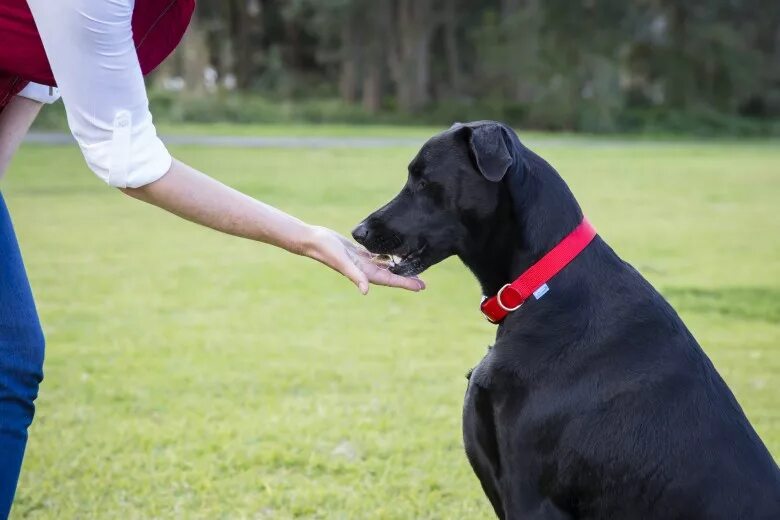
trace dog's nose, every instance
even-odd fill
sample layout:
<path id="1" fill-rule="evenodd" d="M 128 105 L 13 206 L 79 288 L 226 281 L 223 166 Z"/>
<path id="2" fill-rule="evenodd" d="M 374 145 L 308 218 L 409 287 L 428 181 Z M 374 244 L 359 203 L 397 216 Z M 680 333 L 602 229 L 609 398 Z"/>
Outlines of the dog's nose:
<path id="1" fill-rule="evenodd" d="M 364 220 L 358 226 L 353 229 L 352 234 L 353 238 L 359 243 L 364 245 L 364 243 L 367 238 L 369 233 L 368 226 Z"/>

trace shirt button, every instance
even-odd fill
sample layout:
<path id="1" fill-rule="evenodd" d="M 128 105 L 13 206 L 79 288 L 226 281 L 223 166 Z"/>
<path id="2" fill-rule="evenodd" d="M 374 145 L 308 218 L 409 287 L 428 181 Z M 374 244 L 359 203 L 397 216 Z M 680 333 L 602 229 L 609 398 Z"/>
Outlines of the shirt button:
<path id="1" fill-rule="evenodd" d="M 124 128 L 128 127 L 130 123 L 130 119 L 128 114 L 123 111 L 115 116 L 114 126 L 118 128 Z"/>

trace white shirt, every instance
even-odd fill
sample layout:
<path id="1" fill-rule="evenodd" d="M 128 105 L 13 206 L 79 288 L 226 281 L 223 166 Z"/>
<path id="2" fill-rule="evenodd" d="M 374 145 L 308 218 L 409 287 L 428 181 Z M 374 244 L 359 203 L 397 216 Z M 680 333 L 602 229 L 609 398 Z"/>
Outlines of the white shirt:
<path id="1" fill-rule="evenodd" d="M 82 151 L 88 165 L 96 174 L 110 185 L 118 187 L 139 187 L 157 180 L 170 169 L 172 158 L 157 135 L 149 108 L 144 82 L 133 39 L 131 23 L 135 0 L 27 0 L 65 106 L 69 126 Z M 53 98 L 44 94 L 45 86 L 30 84 L 19 94 L 44 102 Z"/>

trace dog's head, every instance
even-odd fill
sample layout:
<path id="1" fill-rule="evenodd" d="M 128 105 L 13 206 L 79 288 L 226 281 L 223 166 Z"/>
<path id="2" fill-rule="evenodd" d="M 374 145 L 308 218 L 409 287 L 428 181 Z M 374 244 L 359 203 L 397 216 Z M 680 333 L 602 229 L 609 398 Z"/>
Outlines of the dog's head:
<path id="1" fill-rule="evenodd" d="M 458 123 L 427 141 L 409 165 L 407 181 L 398 195 L 383 207 L 371 214 L 353 230 L 353 237 L 371 252 L 397 256 L 402 260 L 390 268 L 394 273 L 406 276 L 416 275 L 433 265 L 478 243 L 480 236 L 489 231 L 485 229 L 495 217 L 502 199 L 502 180 L 520 161 L 518 150 L 519 142 L 513 131 L 500 123 L 485 121 L 465 124 Z"/>

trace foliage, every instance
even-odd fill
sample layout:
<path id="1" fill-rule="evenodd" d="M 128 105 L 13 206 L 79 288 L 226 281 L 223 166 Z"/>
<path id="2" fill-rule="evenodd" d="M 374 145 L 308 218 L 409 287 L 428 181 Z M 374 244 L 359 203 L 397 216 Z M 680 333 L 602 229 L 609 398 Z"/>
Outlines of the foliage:
<path id="1" fill-rule="evenodd" d="M 456 121 L 491 119 L 506 121 L 520 128 L 565 131 L 568 126 L 554 123 L 560 116 L 560 106 L 549 103 L 540 103 L 531 111 L 524 105 L 507 103 L 497 97 L 477 100 L 464 99 L 435 103 L 418 113 L 408 114 L 394 110 L 391 105 L 376 113 L 334 97 L 291 99 L 270 98 L 252 93 L 221 92 L 206 96 L 185 96 L 153 89 L 150 93 L 151 107 L 156 123 L 174 132 L 181 128 L 181 123 L 201 124 L 205 133 L 216 123 L 239 124 L 230 128 L 243 135 L 255 124 L 299 125 L 316 124 L 345 124 L 378 127 L 385 125 L 429 126 L 448 126 Z M 606 121 L 595 105 L 582 112 L 582 120 L 585 124 L 575 128 L 584 131 L 607 133 L 640 134 L 655 136 L 682 134 L 705 137 L 718 136 L 752 137 L 761 136 L 780 136 L 780 120 L 747 118 L 707 109 L 680 111 L 666 110 L 656 107 L 625 109 L 619 112 L 614 121 Z M 68 131 L 63 105 L 58 103 L 43 110 L 34 123 L 34 129 Z M 283 127 L 277 135 L 286 135 Z"/>
<path id="2" fill-rule="evenodd" d="M 434 267 L 425 275 L 429 288 L 420 295 L 376 288 L 364 299 L 348 282 L 311 261 L 194 226 L 106 188 L 88 172 L 76 147 L 26 146 L 22 149 L 2 187 L 15 222 L 48 340 L 45 373 L 13 518 L 255 518 L 434 519 L 490 517 L 489 506 L 466 461 L 461 445 L 460 418 L 466 371 L 480 359 L 495 330 L 478 315 L 479 287 L 455 259 Z M 780 243 L 776 234 L 780 148 L 755 142 L 636 141 L 522 134 L 526 142 L 559 168 L 603 237 L 669 297 L 722 374 L 774 455 L 780 457 L 780 423 L 777 419 L 780 327 Z M 261 199 L 306 219 L 345 231 L 399 190 L 414 148 L 344 150 L 220 149 L 177 147 L 176 156 Z M 201 131 L 276 133 L 277 129 L 213 127 Z M 339 128 L 341 134 L 363 135 L 364 129 Z"/>
<path id="3" fill-rule="evenodd" d="M 329 113 L 311 114 L 307 108 L 300 118 L 358 121 L 375 117 L 410 121 L 417 117 L 442 124 L 441 112 L 452 113 L 472 107 L 488 110 L 488 115 L 533 128 L 611 132 L 641 127 L 639 114 L 652 114 L 648 127 L 669 121 L 671 130 L 680 131 L 678 122 L 692 116 L 682 127 L 698 128 L 698 114 L 711 113 L 735 123 L 717 129 L 742 133 L 742 126 L 758 131 L 770 130 L 780 115 L 780 3 L 755 0 L 478 0 L 284 0 L 200 0 L 196 18 L 184 45 L 204 52 L 181 52 L 157 73 L 158 84 L 175 75 L 185 78 L 187 89 L 216 104 L 214 118 L 225 108 L 224 120 L 241 121 L 243 115 L 234 113 L 200 85 L 203 68 L 212 66 L 223 84 L 273 100 L 341 99 L 344 115 Z M 188 114 L 201 112 L 194 104 Z"/>

